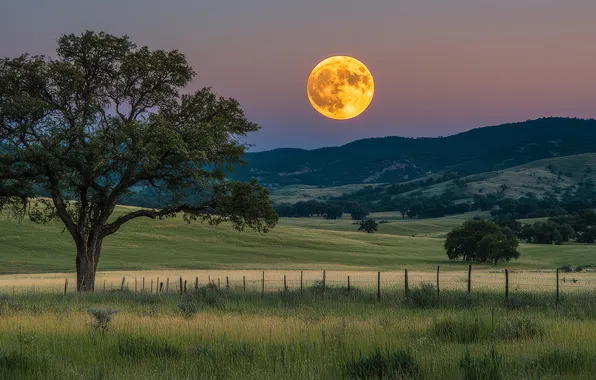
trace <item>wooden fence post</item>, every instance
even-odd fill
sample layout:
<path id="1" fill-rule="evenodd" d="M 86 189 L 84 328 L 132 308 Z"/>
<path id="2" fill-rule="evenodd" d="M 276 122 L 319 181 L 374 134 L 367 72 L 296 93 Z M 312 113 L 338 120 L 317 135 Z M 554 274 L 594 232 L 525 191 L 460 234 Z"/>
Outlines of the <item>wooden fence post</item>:
<path id="1" fill-rule="evenodd" d="M 508 269 L 505 269 L 505 296 L 507 300 L 509 296 L 509 274 Z"/>
<path id="2" fill-rule="evenodd" d="M 142 280 L 142 292 L 146 291 L 145 290 L 145 277 L 143 277 Z"/>
<path id="3" fill-rule="evenodd" d="M 67 292 L 68 284 L 68 279 L 65 279 L 64 294 L 68 293 Z"/>
<path id="4" fill-rule="evenodd" d="M 187 293 L 187 280 L 184 280 L 184 293 Z"/>
<path id="5" fill-rule="evenodd" d="M 381 273 L 379 270 L 378 275 L 378 281 L 377 298 L 380 302 L 381 296 Z"/>
<path id="6" fill-rule="evenodd" d="M 195 279 L 195 290 L 197 290 L 199 286 L 198 277 L 198 275 Z"/>
<path id="7" fill-rule="evenodd" d="M 246 276 L 243 276 L 243 289 L 245 293 L 246 291 Z"/>
<path id="8" fill-rule="evenodd" d="M 153 293 L 153 279 L 151 279 L 151 284 L 150 293 Z M 156 291 L 157 293 L 157 288 Z M 157 284 L 156 285 L 157 287 Z"/>
<path id="9" fill-rule="evenodd" d="M 159 277 L 157 277 L 156 282 L 156 293 L 160 292 L 161 290 L 159 289 L 160 285 Z"/>
<path id="10" fill-rule="evenodd" d="M 350 291 L 350 277 L 348 274 L 347 281 L 347 289 L 349 293 Z"/>
<path id="11" fill-rule="evenodd" d="M 560 292 L 559 287 L 559 269 L 557 269 L 556 274 L 556 301 L 559 302 L 559 296 Z"/>
<path id="12" fill-rule="evenodd" d="M 441 296 L 440 295 L 440 266 L 437 266 L 436 284 L 437 290 L 437 297 Z"/>
<path id="13" fill-rule="evenodd" d="M 179 293 L 182 294 L 183 290 L 183 281 L 182 276 L 180 276 L 179 281 Z"/>
<path id="14" fill-rule="evenodd" d="M 123 277 L 121 285 L 121 290 L 125 289 L 124 288 L 125 282 L 125 277 Z"/>
<path id="15" fill-rule="evenodd" d="M 301 271 L 300 280 L 300 292 L 302 295 L 303 291 L 303 271 Z"/>
<path id="16" fill-rule="evenodd" d="M 226 276 L 226 288 L 229 289 L 230 287 L 229 282 L 229 278 L 230 277 Z"/>
<path id="17" fill-rule="evenodd" d="M 135 293 L 138 291 L 137 286 L 137 277 L 135 277 Z"/>
<path id="18" fill-rule="evenodd" d="M 326 287 L 326 272 L 324 269 L 323 274 L 323 290 L 325 293 Z"/>
<path id="19" fill-rule="evenodd" d="M 404 272 L 404 283 L 405 295 L 408 296 L 409 294 L 409 282 L 408 269 L 405 269 Z"/>
<path id="20" fill-rule="evenodd" d="M 166 284 L 166 294 L 170 293 L 169 292 L 169 277 L 167 277 Z"/>
<path id="21" fill-rule="evenodd" d="M 163 282 L 160 282 L 159 285 L 159 291 L 160 293 L 163 292 Z M 158 286 L 156 283 L 156 294 L 158 291 L 157 286 Z"/>
<path id="22" fill-rule="evenodd" d="M 469 264 L 468 273 L 468 282 L 467 293 L 470 294 L 471 294 L 471 280 L 472 266 L 473 265 Z"/>
<path id="23" fill-rule="evenodd" d="M 286 275 L 284 275 L 284 292 L 287 291 L 287 288 Z"/>
<path id="24" fill-rule="evenodd" d="M 263 270 L 262 275 L 262 297 L 264 297 L 265 287 L 265 273 Z"/>

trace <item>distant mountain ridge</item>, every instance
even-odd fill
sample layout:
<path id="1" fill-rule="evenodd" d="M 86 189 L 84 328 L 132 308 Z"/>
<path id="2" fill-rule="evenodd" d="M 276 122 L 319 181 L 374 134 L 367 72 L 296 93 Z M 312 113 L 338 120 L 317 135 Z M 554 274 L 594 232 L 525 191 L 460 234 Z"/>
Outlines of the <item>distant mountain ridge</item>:
<path id="1" fill-rule="evenodd" d="M 315 186 L 334 186 L 364 183 L 402 182 L 441 172 L 456 172 L 462 175 L 467 175 L 504 169 L 547 158 L 596 152 L 596 120 L 571 118 L 544 118 L 529 121 L 475 129 L 447 137 L 427 138 L 386 137 L 357 140 L 342 146 L 310 150 L 287 148 L 246 154 L 247 165 L 237 170 L 235 177 L 241 180 L 256 178 L 265 185 L 275 187 L 300 184 Z"/>

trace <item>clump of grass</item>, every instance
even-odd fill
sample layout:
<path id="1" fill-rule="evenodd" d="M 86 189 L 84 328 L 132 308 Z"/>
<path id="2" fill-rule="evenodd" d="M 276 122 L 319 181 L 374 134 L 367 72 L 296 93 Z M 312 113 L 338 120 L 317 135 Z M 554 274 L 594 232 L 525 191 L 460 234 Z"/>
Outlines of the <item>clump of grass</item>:
<path id="1" fill-rule="evenodd" d="M 418 287 L 414 288 L 409 292 L 408 297 L 404 300 L 406 304 L 412 305 L 421 308 L 429 308 L 437 306 L 438 302 L 438 298 L 436 292 L 435 285 L 428 283 L 423 283 Z"/>
<path id="2" fill-rule="evenodd" d="M 475 343 L 482 339 L 487 339 L 490 335 L 490 327 L 486 324 L 477 319 L 473 320 L 449 318 L 445 318 L 434 322 L 428 333 L 430 337 L 436 340 L 445 342 L 465 344 Z"/>
<path id="3" fill-rule="evenodd" d="M 184 316 L 189 317 L 195 314 L 200 310 L 204 308 L 208 308 L 225 309 L 225 302 L 224 295 L 215 285 L 211 284 L 204 287 L 187 292 L 181 297 L 178 303 L 178 307 Z"/>
<path id="4" fill-rule="evenodd" d="M 462 371 L 462 378 L 466 380 L 499 380 L 503 378 L 503 357 L 494 351 L 484 356 L 477 358 L 473 358 L 469 350 L 468 349 L 460 362 L 460 368 Z"/>
<path id="5" fill-rule="evenodd" d="M 135 301 L 142 305 L 153 305 L 158 304 L 162 302 L 162 298 L 159 294 L 155 293 L 138 293 L 137 295 L 136 293 Z"/>
<path id="6" fill-rule="evenodd" d="M 165 358 L 174 359 L 181 356 L 181 352 L 179 349 L 168 342 L 155 339 L 151 339 L 141 336 L 122 336 L 118 338 L 117 345 L 117 351 L 120 356 L 138 359 L 149 358 Z"/>
<path id="7" fill-rule="evenodd" d="M 515 318 L 501 320 L 496 329 L 495 334 L 497 338 L 505 340 L 523 340 L 532 339 L 543 335 L 545 331 L 544 327 L 536 321 L 527 318 L 513 317 Z"/>
<path id="8" fill-rule="evenodd" d="M 552 373 L 556 374 L 577 373 L 582 372 L 582 369 L 592 361 L 594 358 L 583 351 L 556 348 L 551 351 L 539 355 L 528 363 L 529 367 L 540 373 Z"/>
<path id="9" fill-rule="evenodd" d="M 409 350 L 400 350 L 383 353 L 378 347 L 373 353 L 367 356 L 361 356 L 357 359 L 353 359 L 348 362 L 346 366 L 346 377 L 350 379 L 415 379 L 421 377 L 421 368 L 418 362 Z"/>

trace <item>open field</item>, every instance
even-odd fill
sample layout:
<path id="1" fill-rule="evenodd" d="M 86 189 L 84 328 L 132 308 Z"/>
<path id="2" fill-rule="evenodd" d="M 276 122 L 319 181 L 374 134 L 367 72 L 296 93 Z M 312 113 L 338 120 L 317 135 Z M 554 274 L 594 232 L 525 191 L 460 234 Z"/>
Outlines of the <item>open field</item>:
<path id="1" fill-rule="evenodd" d="M 440 296 L 416 289 L 405 299 L 402 292 L 386 293 L 379 302 L 372 293 L 357 290 L 307 288 L 303 295 L 296 291 L 260 294 L 256 293 L 203 288 L 187 295 L 139 294 L 128 292 L 98 292 L 94 294 L 42 295 L 37 294 L 5 295 L 0 300 L 0 379 L 46 378 L 51 379 L 312 379 L 378 378 L 380 372 L 386 378 L 437 379 L 588 379 L 596 370 L 596 299 L 594 293 L 574 293 L 564 296 L 557 305 L 552 295 L 515 294 L 507 303 L 501 295 L 481 292 L 468 296 L 461 292 L 443 292 Z M 89 308 L 100 316 L 107 310 L 117 310 L 106 331 L 94 330 Z"/>
<path id="2" fill-rule="evenodd" d="M 376 234 L 359 233 L 351 220 L 283 219 L 271 233 L 235 232 L 230 226 L 186 225 L 181 219 L 133 221 L 105 241 L 94 294 L 75 294 L 74 243 L 58 224 L 39 225 L 0 218 L 0 379 L 48 378 L 53 379 L 313 379 L 380 378 L 438 379 L 586 379 L 596 372 L 596 272 L 560 273 L 560 301 L 555 303 L 556 277 L 554 269 L 562 265 L 592 264 L 596 246 L 573 244 L 561 246 L 521 245 L 521 260 L 501 265 L 473 265 L 471 295 L 467 294 L 467 263 L 448 261 L 442 247 L 445 234 L 475 214 L 427 220 L 402 220 L 399 214 L 385 213 L 373 215 L 377 220 L 387 220 Z M 109 310 L 118 310 L 105 333 L 93 329 L 92 308 L 100 318 Z M 504 267 L 510 269 L 510 300 L 504 298 Z M 434 287 L 422 288 L 421 284 L 436 283 L 436 265 L 440 265 L 440 297 Z M 187 281 L 188 294 L 177 293 L 180 275 Z M 168 292 L 154 293 L 158 282 L 168 283 Z M 377 271 L 381 271 L 381 300 L 377 300 Z M 410 293 L 405 295 L 405 269 L 407 269 Z M 326 289 L 322 291 L 322 271 L 326 270 Z M 265 294 L 261 293 L 262 270 L 265 274 Z M 69 282 L 67 294 L 63 294 L 65 278 Z M 196 276 L 200 286 L 198 291 L 193 290 Z M 303 294 L 299 289 L 302 270 Z M 348 275 L 352 289 L 346 290 Z"/>
<path id="3" fill-rule="evenodd" d="M 317 218 L 301 219 L 282 219 L 277 227 L 267 234 L 259 234 L 251 231 L 237 232 L 229 225 L 211 226 L 199 223 L 187 224 L 180 218 L 157 221 L 140 219 L 124 225 L 120 231 L 104 241 L 101 261 L 98 267 L 99 271 L 122 270 L 204 269 L 329 270 L 402 270 L 406 267 L 430 272 L 438 264 L 445 270 L 462 270 L 466 263 L 448 261 L 442 246 L 444 234 L 476 214 L 425 220 L 402 220 L 394 213 L 374 216 L 391 222 L 379 226 L 379 233 L 369 234 L 356 231 L 357 227 L 348 219 L 328 221 Z M 45 273 L 70 272 L 74 270 L 74 242 L 58 223 L 39 225 L 25 220 L 21 222 L 2 218 L 0 222 L 0 273 Z M 510 269 L 552 269 L 568 264 L 573 266 L 595 264 L 596 245 L 571 244 L 560 246 L 532 245 L 521 244 L 521 259 L 507 264 Z M 495 269 L 487 264 L 478 268 Z M 124 212 L 125 208 L 119 208 L 116 214 Z"/>

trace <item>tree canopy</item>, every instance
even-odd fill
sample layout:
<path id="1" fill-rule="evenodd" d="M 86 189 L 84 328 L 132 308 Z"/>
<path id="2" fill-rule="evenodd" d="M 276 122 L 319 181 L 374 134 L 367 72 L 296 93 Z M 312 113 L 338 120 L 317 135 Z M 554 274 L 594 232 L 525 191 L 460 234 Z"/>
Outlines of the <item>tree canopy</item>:
<path id="1" fill-rule="evenodd" d="M 0 60 L 0 209 L 8 209 L 14 217 L 29 216 L 35 223 L 59 219 L 76 242 L 77 290 L 93 290 L 96 270 L 103 239 L 116 232 L 125 223 L 139 217 L 164 218 L 181 213 L 186 221 L 200 220 L 215 224 L 230 220 L 239 231 L 247 227 L 266 232 L 278 222 L 267 192 L 255 181 L 244 183 L 229 181 L 229 173 L 243 162 L 245 146 L 238 140 L 259 126 L 248 121 L 236 100 L 218 97 L 207 87 L 190 94 L 182 94 L 181 90 L 189 84 L 195 73 L 183 54 L 177 51 L 150 50 L 147 46 L 138 47 L 126 37 L 88 31 L 81 35 L 64 35 L 59 39 L 56 58 L 25 55 Z M 150 188 L 168 202 L 161 209 L 140 209 L 109 220 L 120 198 L 142 188 Z"/>
<path id="2" fill-rule="evenodd" d="M 450 260 L 461 258 L 466 261 L 492 262 L 496 264 L 500 261 L 508 261 L 513 258 L 518 259 L 520 254 L 517 250 L 519 242 L 509 227 L 501 228 L 496 224 L 490 221 L 480 219 L 478 220 L 471 220 L 464 222 L 462 226 L 456 228 L 447 234 L 444 247 Z"/>

